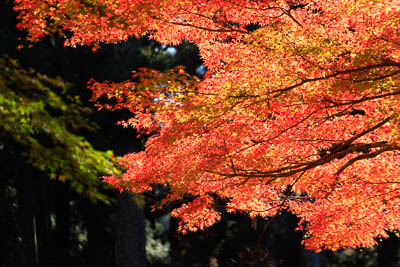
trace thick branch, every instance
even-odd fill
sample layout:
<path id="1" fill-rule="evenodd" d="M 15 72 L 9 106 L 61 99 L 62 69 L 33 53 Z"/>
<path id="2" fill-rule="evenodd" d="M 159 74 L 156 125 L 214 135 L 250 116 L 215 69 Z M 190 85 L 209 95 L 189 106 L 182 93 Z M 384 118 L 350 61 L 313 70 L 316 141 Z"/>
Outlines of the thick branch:
<path id="1" fill-rule="evenodd" d="M 325 164 L 349 154 L 366 149 L 381 147 L 384 147 L 385 150 L 380 153 L 387 151 L 398 150 L 398 146 L 390 146 L 385 142 L 377 142 L 369 144 L 355 144 L 351 145 L 354 141 L 371 132 L 377 129 L 389 121 L 392 118 L 387 118 L 374 126 L 356 135 L 339 145 L 330 153 L 316 160 L 308 162 L 304 162 L 268 171 L 240 170 L 236 168 L 236 173 L 223 173 L 211 170 L 206 170 L 206 172 L 229 178 L 235 177 L 254 178 L 269 178 L 290 177 L 300 172 L 304 172 L 314 168 Z M 360 160 L 364 157 L 355 157 Z M 376 151 L 370 154 L 375 155 Z M 368 153 L 364 156 L 370 155 Z M 370 157 L 365 157 L 366 159 Z"/>
<path id="2" fill-rule="evenodd" d="M 385 152 L 389 151 L 400 150 L 400 147 L 397 146 L 387 145 L 374 152 L 362 155 L 360 155 L 350 160 L 339 169 L 336 174 L 339 175 L 347 168 L 351 166 L 354 163 L 360 160 L 373 158 Z"/>

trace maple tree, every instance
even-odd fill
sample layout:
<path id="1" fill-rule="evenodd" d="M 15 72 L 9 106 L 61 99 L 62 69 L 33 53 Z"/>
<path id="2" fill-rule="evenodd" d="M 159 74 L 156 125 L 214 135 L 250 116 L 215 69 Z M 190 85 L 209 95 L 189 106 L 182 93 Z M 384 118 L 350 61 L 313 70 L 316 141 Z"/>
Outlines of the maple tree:
<path id="1" fill-rule="evenodd" d="M 285 208 L 300 217 L 299 229 L 306 230 L 304 245 L 313 250 L 373 246 L 377 237 L 387 237 L 386 231 L 400 230 L 400 156 L 399 152 L 400 36 L 400 0 L 324 0 L 176 0 L 172 1 L 160 0 L 15 0 L 15 10 L 19 13 L 20 28 L 27 30 L 31 41 L 36 41 L 48 34 L 67 32 L 66 45 L 97 45 L 102 42 L 115 43 L 134 37 L 146 36 L 159 42 L 174 45 L 187 40 L 197 45 L 208 73 L 201 79 L 188 75 L 181 66 L 163 73 L 145 69 L 133 74 L 132 80 L 120 83 L 89 81 L 94 101 L 105 95 L 116 100 L 115 105 L 99 104 L 102 108 L 131 110 L 133 118 L 120 122 L 125 126 L 132 126 L 142 133 L 153 133 L 147 142 L 145 151 L 126 155 L 121 162 L 126 171 L 121 177 L 107 177 L 106 181 L 119 188 L 139 192 L 150 190 L 152 184 L 167 184 L 170 192 L 165 202 L 182 199 L 190 194 L 193 200 L 172 211 L 171 215 L 182 218 L 180 228 L 181 232 L 194 231 L 211 225 L 221 218 L 215 199 L 225 199 L 227 212 L 243 212 L 251 216 L 270 217 Z"/>

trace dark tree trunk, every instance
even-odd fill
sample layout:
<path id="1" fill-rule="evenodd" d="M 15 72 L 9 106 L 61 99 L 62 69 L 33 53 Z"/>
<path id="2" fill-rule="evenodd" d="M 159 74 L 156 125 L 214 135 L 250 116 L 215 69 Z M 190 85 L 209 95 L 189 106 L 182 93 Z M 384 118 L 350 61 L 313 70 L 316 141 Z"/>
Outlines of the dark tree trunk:
<path id="1" fill-rule="evenodd" d="M 16 182 L 17 195 L 18 203 L 18 212 L 17 223 L 19 232 L 22 242 L 22 249 L 21 266 L 38 266 L 38 249 L 36 225 L 36 218 L 34 210 L 35 205 L 34 178 L 32 174 L 28 174 L 29 170 L 32 169 L 25 166 L 18 166 L 23 168 L 24 170 L 17 173 Z"/>
<path id="2" fill-rule="evenodd" d="M 87 227 L 88 249 L 88 257 L 90 266 L 103 267 L 114 266 L 113 245 L 113 241 L 109 234 L 108 228 L 110 224 L 109 219 L 110 212 L 104 204 L 100 203 L 92 204 L 94 203 L 87 203 L 86 209 L 87 217 Z"/>
<path id="3" fill-rule="evenodd" d="M 378 266 L 383 267 L 400 267 L 400 238 L 394 235 L 395 234 L 390 234 L 389 238 L 387 239 L 382 240 L 377 247 L 378 253 Z"/>
<path id="4" fill-rule="evenodd" d="M 147 262 L 146 255 L 146 251 L 145 216 L 144 211 L 133 199 L 133 194 L 128 192 L 125 192 L 118 194 L 116 206 L 115 239 L 115 251 L 116 267 L 145 267 Z M 117 155 L 124 155 L 128 153 L 137 152 L 141 150 L 141 142 L 137 139 L 132 139 L 132 134 L 137 134 L 134 132 L 130 132 L 125 129 L 124 132 L 120 131 L 120 135 L 118 139 L 124 146 L 119 147 L 114 150 Z"/>
<path id="5" fill-rule="evenodd" d="M 69 203 L 70 199 L 68 186 L 60 182 L 54 183 L 54 191 L 56 196 L 55 201 L 55 220 L 56 224 L 55 239 L 55 245 L 57 253 L 57 260 L 62 261 L 68 259 L 71 245 L 70 234 L 70 210 Z"/>
<path id="6" fill-rule="evenodd" d="M 20 262 L 22 257 L 21 253 L 22 253 L 21 249 L 22 241 L 18 238 L 20 235 L 20 231 L 18 231 L 17 219 L 18 215 L 18 202 L 16 192 L 16 182 L 14 178 L 16 169 L 14 164 L 15 160 L 11 155 L 6 152 L 0 150 L 0 161 L 4 164 L 4 168 L 1 169 L 0 190 L 0 266 L 21 266 Z"/>
<path id="7" fill-rule="evenodd" d="M 35 197 L 36 203 L 35 211 L 36 217 L 36 224 L 38 244 L 38 248 L 40 252 L 40 256 L 39 263 L 41 263 L 41 260 L 49 257 L 49 248 L 51 247 L 50 242 L 50 222 L 49 209 L 50 211 L 49 202 L 50 204 L 49 197 L 49 182 L 48 177 L 40 173 L 36 180 L 37 185 L 36 190 L 36 199 Z"/>
<path id="8" fill-rule="evenodd" d="M 125 192 L 118 196 L 118 200 L 116 230 L 116 237 L 115 252 L 117 267 L 139 267 L 146 266 L 145 236 L 145 227 L 144 212 L 132 199 L 133 194 Z"/>
<path id="9" fill-rule="evenodd" d="M 320 254 L 313 251 L 308 250 L 304 250 L 304 262 L 303 266 L 306 267 L 321 267 L 321 265 Z"/>

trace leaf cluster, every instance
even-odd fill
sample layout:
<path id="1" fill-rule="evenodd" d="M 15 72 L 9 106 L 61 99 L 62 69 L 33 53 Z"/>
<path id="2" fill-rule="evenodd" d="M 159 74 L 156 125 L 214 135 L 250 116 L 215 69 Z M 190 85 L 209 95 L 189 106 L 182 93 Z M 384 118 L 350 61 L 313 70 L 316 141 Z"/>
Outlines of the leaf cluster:
<path id="1" fill-rule="evenodd" d="M 99 200 L 107 202 L 111 200 L 101 192 L 105 184 L 99 183 L 99 176 L 117 174 L 118 170 L 114 166 L 114 157 L 112 151 L 103 152 L 97 150 L 83 137 L 77 134 L 80 132 L 96 130 L 96 126 L 84 117 L 91 111 L 81 104 L 78 97 L 71 97 L 66 94 L 69 84 L 59 78 L 51 78 L 36 72 L 32 69 L 25 70 L 17 61 L 6 56 L 1 56 L 0 61 L 0 139 L 1 149 L 6 149 L 25 157 L 28 162 L 34 166 L 49 173 L 51 178 L 69 182 L 74 190 L 80 193 L 84 192 L 93 200 Z"/>

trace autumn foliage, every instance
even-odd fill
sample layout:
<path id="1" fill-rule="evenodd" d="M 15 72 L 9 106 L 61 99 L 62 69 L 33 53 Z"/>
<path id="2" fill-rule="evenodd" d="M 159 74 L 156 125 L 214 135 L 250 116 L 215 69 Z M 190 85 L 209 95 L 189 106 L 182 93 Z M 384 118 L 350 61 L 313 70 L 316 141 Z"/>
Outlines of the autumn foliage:
<path id="1" fill-rule="evenodd" d="M 313 250 L 373 246 L 377 237 L 387 237 L 386 231 L 400 231 L 400 140 L 399 136 L 400 54 L 400 0 L 394 0 L 293 0 L 24 0 L 15 0 L 15 7 L 20 19 L 19 27 L 27 30 L 32 41 L 37 41 L 45 35 L 57 32 L 68 32 L 67 45 L 96 45 L 102 42 L 116 43 L 134 37 L 146 36 L 162 43 L 175 45 L 187 39 L 197 45 L 208 72 L 202 79 L 189 76 L 181 67 L 162 73 L 151 70 L 142 70 L 133 74 L 132 80 L 121 83 L 90 81 L 94 101 L 104 95 L 117 101 L 106 109 L 129 109 L 133 116 L 121 124 L 137 128 L 142 133 L 153 133 L 147 142 L 145 151 L 126 155 L 121 163 L 127 169 L 123 177 L 110 177 L 106 180 L 117 187 L 137 192 L 150 190 L 152 184 L 166 184 L 170 190 L 167 201 L 179 200 L 190 195 L 193 200 L 170 213 L 182 219 L 181 232 L 194 231 L 211 225 L 220 219 L 220 208 L 215 202 L 216 198 L 225 200 L 227 212 L 247 213 L 251 217 L 269 217 L 286 208 L 301 218 L 298 228 L 306 230 L 304 245 Z"/>

